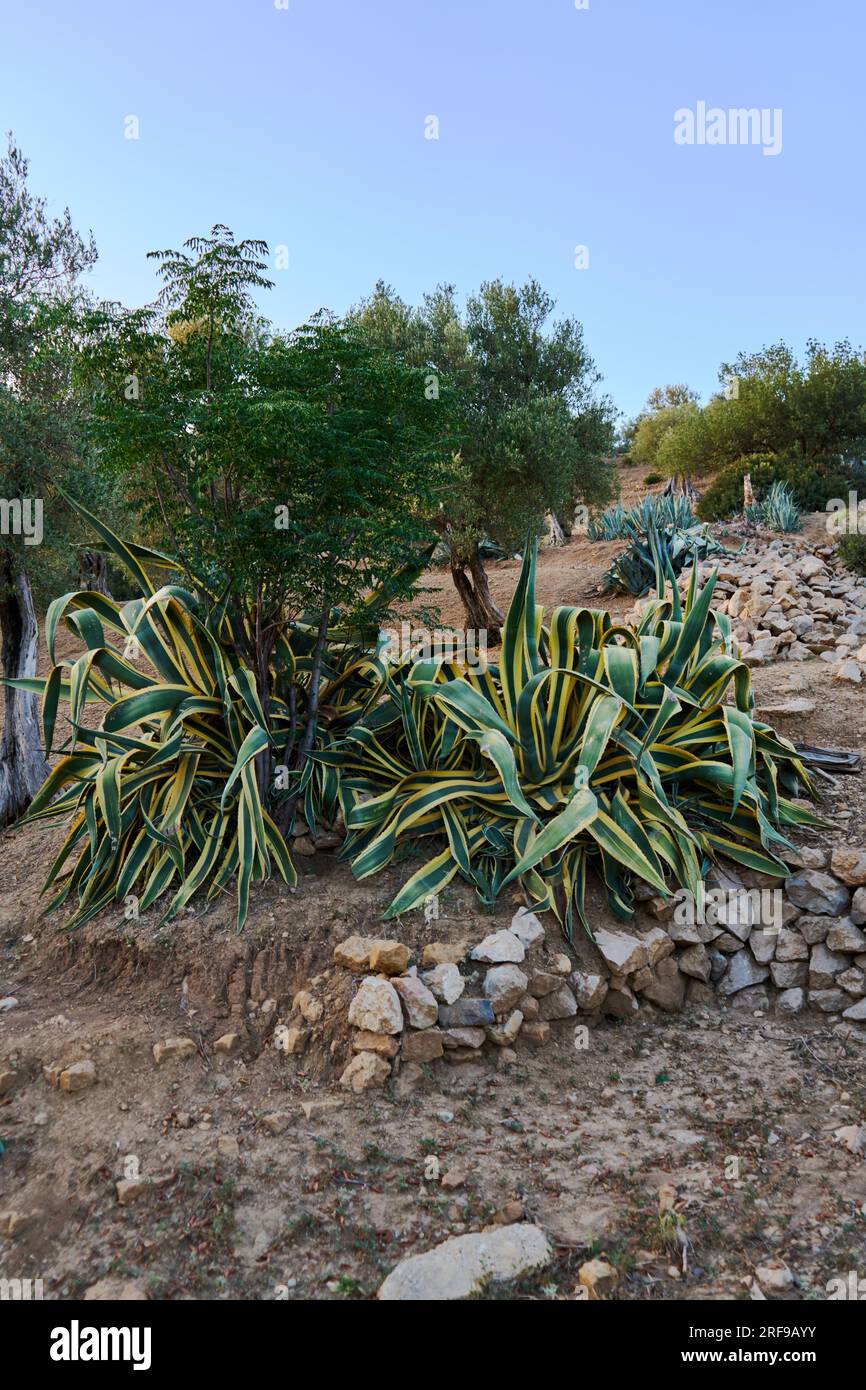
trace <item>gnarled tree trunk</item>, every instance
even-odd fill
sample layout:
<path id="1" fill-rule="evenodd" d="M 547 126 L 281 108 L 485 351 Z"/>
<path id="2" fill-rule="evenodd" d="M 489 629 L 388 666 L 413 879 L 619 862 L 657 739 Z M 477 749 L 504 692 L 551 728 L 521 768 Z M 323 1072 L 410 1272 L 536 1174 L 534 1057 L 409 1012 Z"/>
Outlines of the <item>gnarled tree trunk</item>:
<path id="1" fill-rule="evenodd" d="M 662 495 L 668 496 L 681 494 L 694 503 L 700 498 L 701 494 L 687 475 L 675 474 L 669 478 Z"/>
<path id="2" fill-rule="evenodd" d="M 556 515 L 552 511 L 547 513 L 545 520 L 548 532 L 548 544 L 551 546 L 563 546 L 565 543 L 565 536 L 561 525 Z"/>
<path id="3" fill-rule="evenodd" d="M 467 628 L 479 633 L 486 633 L 487 642 L 498 641 L 505 616 L 496 604 L 490 592 L 489 585 L 482 558 L 476 546 L 468 562 L 462 563 L 452 556 L 451 565 L 452 578 L 465 610 Z"/>
<path id="4" fill-rule="evenodd" d="M 9 825 L 24 813 L 49 771 L 43 752 L 39 718 L 39 703 L 37 695 L 4 686 L 4 724 L 0 756 L 0 828 Z M 15 568 L 12 556 L 0 554 L 0 634 L 3 674 L 10 678 L 30 678 L 37 674 L 38 631 L 31 590 L 26 574 Z"/>
<path id="5" fill-rule="evenodd" d="M 107 597 L 111 597 L 108 587 L 107 578 L 108 572 L 106 556 L 96 551 L 82 550 L 79 554 L 79 583 L 81 588 L 95 591 Z"/>

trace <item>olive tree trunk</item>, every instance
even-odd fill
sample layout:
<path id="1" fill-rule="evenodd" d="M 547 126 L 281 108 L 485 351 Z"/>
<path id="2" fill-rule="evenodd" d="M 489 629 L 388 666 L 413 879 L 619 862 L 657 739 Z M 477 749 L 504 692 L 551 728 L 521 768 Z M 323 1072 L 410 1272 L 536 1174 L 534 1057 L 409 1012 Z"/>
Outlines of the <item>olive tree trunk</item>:
<path id="1" fill-rule="evenodd" d="M 0 828 L 10 825 L 26 810 L 48 773 L 48 765 L 44 757 L 39 720 L 39 701 L 35 694 L 4 686 L 4 723 L 0 755 Z M 30 585 L 25 573 L 15 568 L 10 555 L 0 556 L 0 651 L 3 675 L 10 678 L 33 678 L 37 673 L 38 630 Z"/>
<path id="2" fill-rule="evenodd" d="M 488 580 L 481 556 L 476 546 L 468 562 L 461 562 L 452 557 L 451 564 L 452 578 L 463 605 L 466 616 L 466 627 L 477 634 L 486 633 L 487 640 L 491 642 L 498 641 L 506 617 L 496 604 L 490 592 Z"/>

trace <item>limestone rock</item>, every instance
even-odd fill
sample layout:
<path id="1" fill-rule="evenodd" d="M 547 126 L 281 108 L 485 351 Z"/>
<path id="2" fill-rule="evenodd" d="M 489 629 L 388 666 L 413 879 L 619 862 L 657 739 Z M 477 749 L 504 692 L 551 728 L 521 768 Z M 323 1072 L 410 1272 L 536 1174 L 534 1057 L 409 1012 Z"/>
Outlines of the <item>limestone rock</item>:
<path id="1" fill-rule="evenodd" d="M 858 887 L 866 884 L 866 847 L 843 846 L 833 850 L 831 858 L 831 869 L 833 874 L 845 884 Z"/>
<path id="2" fill-rule="evenodd" d="M 767 1011 L 769 1007 L 769 995 L 764 985 L 752 985 L 733 995 L 730 1008 L 754 1011 Z"/>
<path id="3" fill-rule="evenodd" d="M 718 992 L 725 996 L 732 995 L 751 986 L 759 984 L 768 978 L 769 972 L 767 967 L 757 962 L 749 950 L 742 950 L 733 955 L 724 976 L 718 985 Z"/>
<path id="4" fill-rule="evenodd" d="M 525 949 L 522 941 L 512 931 L 502 930 L 488 936 L 471 951 L 471 959 L 491 964 L 506 963 L 521 963 L 525 956 Z"/>
<path id="5" fill-rule="evenodd" d="M 414 1028 L 427 1028 L 435 1024 L 438 1019 L 439 1006 L 433 994 L 421 980 L 412 976 L 403 976 L 393 980 L 393 987 L 399 996 L 408 1022 Z"/>
<path id="6" fill-rule="evenodd" d="M 399 1263 L 379 1288 L 378 1298 L 385 1301 L 442 1301 L 463 1299 L 482 1292 L 487 1283 L 513 1279 L 545 1265 L 551 1260 L 553 1252 L 545 1234 L 534 1225 L 520 1223 L 498 1227 L 493 1230 L 454 1237 L 423 1254 L 411 1256 Z"/>
<path id="7" fill-rule="evenodd" d="M 403 1014 L 399 997 L 391 981 L 375 977 L 367 977 L 362 982 L 350 1005 L 348 1016 L 350 1023 L 361 1030 L 389 1034 L 401 1033 L 403 1026 Z"/>
<path id="8" fill-rule="evenodd" d="M 833 989 L 815 990 L 809 989 L 809 1003 L 820 1011 L 829 1013 L 840 1012 L 848 1008 L 850 996 L 840 989 Z"/>
<path id="9" fill-rule="evenodd" d="M 389 939 L 363 937 L 359 935 L 353 935 L 338 945 L 334 951 L 334 963 L 356 973 L 363 973 L 371 970 L 386 974 L 399 974 L 407 968 L 411 954 L 406 946 L 399 942 Z"/>
<path id="10" fill-rule="evenodd" d="M 812 948 L 809 966 L 809 988 L 815 990 L 823 990 L 835 988 L 836 978 L 848 965 L 848 956 L 833 951 L 824 943 L 819 943 Z"/>
<path id="11" fill-rule="evenodd" d="M 159 1042 L 153 1045 L 153 1056 L 157 1065 L 161 1065 L 165 1062 L 171 1060 L 181 1060 L 194 1056 L 197 1051 L 196 1045 L 192 1038 L 184 1037 L 172 1037 Z"/>
<path id="12" fill-rule="evenodd" d="M 574 995 L 567 984 L 561 982 L 557 990 L 542 997 L 539 1003 L 539 1019 L 543 1021 L 561 1020 L 573 1017 L 577 1014 L 577 1003 Z"/>
<path id="13" fill-rule="evenodd" d="M 683 951 L 677 958 L 677 964 L 680 971 L 686 975 L 705 982 L 709 982 L 711 967 L 710 960 L 704 944 L 692 946 Z"/>
<path id="14" fill-rule="evenodd" d="M 524 1021 L 520 1034 L 521 1042 L 527 1043 L 536 1048 L 544 1046 L 549 1042 L 551 1033 L 549 1022 L 543 1021 Z"/>
<path id="15" fill-rule="evenodd" d="M 333 958 L 335 964 L 357 973 L 362 973 L 368 971 L 370 967 L 370 955 L 376 939 L 353 935 L 335 947 Z"/>
<path id="16" fill-rule="evenodd" d="M 575 971 L 569 978 L 569 984 L 574 993 L 579 1009 L 589 1012 L 600 1008 L 608 989 L 607 979 L 599 973 L 586 971 Z"/>
<path id="17" fill-rule="evenodd" d="M 300 1013 L 305 1022 L 314 1025 L 320 1021 L 324 1012 L 324 1006 L 321 1000 L 317 999 L 310 991 L 302 990 L 296 994 L 293 1001 L 292 1008 Z"/>
<path id="18" fill-rule="evenodd" d="M 483 1046 L 486 1036 L 483 1027 L 457 1027 L 442 1031 L 443 1046 L 448 1050 L 453 1050 L 467 1048 L 477 1049 Z"/>
<path id="19" fill-rule="evenodd" d="M 467 941 L 453 943 L 435 942 L 424 946 L 422 954 L 422 965 L 426 967 L 435 967 L 440 965 L 451 964 L 458 965 L 465 960 L 469 947 Z"/>
<path id="20" fill-rule="evenodd" d="M 777 996 L 776 1005 L 777 1012 L 784 1014 L 796 1014 L 803 1010 L 806 998 L 805 991 L 801 988 L 793 988 L 784 990 Z"/>
<path id="21" fill-rule="evenodd" d="M 401 975 L 407 968 L 412 954 L 405 945 L 395 940 L 375 940 L 370 952 L 370 969 L 375 972 L 391 975 Z"/>
<path id="22" fill-rule="evenodd" d="M 535 971 L 530 980 L 528 991 L 535 998 L 540 999 L 546 995 L 554 992 L 562 987 L 562 978 L 557 974 L 545 971 Z"/>
<path id="23" fill-rule="evenodd" d="M 399 1044 L 395 1037 L 366 1030 L 358 1030 L 353 1037 L 352 1046 L 354 1052 L 372 1052 L 389 1059 L 393 1058 L 398 1052 Z"/>
<path id="24" fill-rule="evenodd" d="M 431 1061 L 442 1056 L 444 1048 L 442 1031 L 437 1027 L 429 1027 L 404 1034 L 402 1042 L 401 1054 L 404 1061 L 419 1063 L 423 1063 Z"/>
<path id="25" fill-rule="evenodd" d="M 230 1032 L 223 1035 L 214 1042 L 214 1052 L 225 1055 L 231 1055 L 236 1049 L 240 1040 L 237 1033 Z"/>
<path id="26" fill-rule="evenodd" d="M 349 1063 L 340 1077 L 340 1085 L 355 1093 L 361 1093 L 374 1086 L 381 1086 L 391 1074 L 391 1064 L 385 1059 L 372 1052 L 366 1051 L 356 1055 Z"/>
<path id="27" fill-rule="evenodd" d="M 642 990 L 643 997 L 666 1012 L 679 1012 L 683 1006 L 685 995 L 685 980 L 673 956 L 662 959 L 653 969 L 653 982 Z"/>
<path id="28" fill-rule="evenodd" d="M 860 999 L 843 1011 L 843 1018 L 857 1022 L 866 1022 L 866 997 Z"/>
<path id="29" fill-rule="evenodd" d="M 857 954 L 866 951 L 866 934 L 849 918 L 841 918 L 830 926 L 827 937 L 827 946 L 833 951 Z"/>
<path id="30" fill-rule="evenodd" d="M 491 1000 L 495 1013 L 499 1014 L 507 1012 L 517 1005 L 522 995 L 526 992 L 528 984 L 527 976 L 514 964 L 504 964 L 490 968 L 485 978 L 483 988 L 484 995 Z"/>
<path id="31" fill-rule="evenodd" d="M 465 987 L 465 982 L 456 964 L 448 962 L 436 966 L 422 975 L 423 981 L 438 1001 L 447 1005 L 452 1004 L 462 995 Z"/>
<path id="32" fill-rule="evenodd" d="M 821 916 L 803 915 L 797 920 L 797 931 L 810 946 L 825 940 L 831 924 L 830 919 Z"/>
<path id="33" fill-rule="evenodd" d="M 639 1004 L 632 990 L 627 985 L 623 984 L 617 987 L 610 986 L 605 996 L 602 1008 L 604 1014 L 619 1018 L 626 1018 L 639 1011 Z"/>
<path id="34" fill-rule="evenodd" d="M 825 872 L 818 870 L 802 870 L 785 881 L 785 889 L 790 900 L 798 907 L 811 914 L 837 916 L 846 911 L 850 901 L 850 894 L 847 888 Z"/>
<path id="35" fill-rule="evenodd" d="M 774 985 L 781 990 L 788 990 L 805 986 L 809 977 L 808 963 L 802 960 L 780 961 L 776 960 L 770 963 L 769 969 Z"/>
<path id="36" fill-rule="evenodd" d="M 866 925 L 866 887 L 856 889 L 853 897 L 850 912 L 850 919 L 856 925 Z"/>
<path id="37" fill-rule="evenodd" d="M 651 967 L 655 966 L 659 961 L 672 953 L 674 949 L 674 943 L 668 932 L 660 927 L 654 927 L 642 934 L 641 939 L 647 954 L 647 964 Z"/>
<path id="38" fill-rule="evenodd" d="M 95 1084 L 97 1079 L 95 1065 L 91 1059 L 85 1059 L 72 1064 L 61 1071 L 58 1080 L 60 1089 L 68 1093 L 76 1093 L 87 1089 Z"/>
<path id="39" fill-rule="evenodd" d="M 775 953 L 779 934 L 768 930 L 759 929 L 752 932 L 749 942 L 750 949 L 755 958 L 759 963 L 766 964 L 773 960 Z M 824 920 L 826 933 L 826 919 L 814 919 L 818 920 Z M 805 947 L 805 942 L 800 938 L 801 942 Z M 808 956 L 808 947 L 805 952 Z"/>
<path id="40" fill-rule="evenodd" d="M 605 961 L 613 973 L 620 975 L 626 975 L 648 964 L 647 949 L 642 939 L 624 932 L 614 932 L 598 928 L 595 933 L 595 942 Z"/>
<path id="41" fill-rule="evenodd" d="M 798 931 L 783 929 L 778 933 L 775 954 L 775 960 L 784 962 L 808 960 L 809 956 L 808 944 Z"/>
<path id="42" fill-rule="evenodd" d="M 510 930 L 522 943 L 526 950 L 544 940 L 545 930 L 537 916 L 525 907 L 521 907 L 512 919 Z"/>
<path id="43" fill-rule="evenodd" d="M 485 1029 L 486 1037 L 498 1047 L 508 1047 L 515 1041 L 523 1024 L 523 1014 L 518 1010 L 514 1010 L 501 1025 L 490 1026 Z"/>

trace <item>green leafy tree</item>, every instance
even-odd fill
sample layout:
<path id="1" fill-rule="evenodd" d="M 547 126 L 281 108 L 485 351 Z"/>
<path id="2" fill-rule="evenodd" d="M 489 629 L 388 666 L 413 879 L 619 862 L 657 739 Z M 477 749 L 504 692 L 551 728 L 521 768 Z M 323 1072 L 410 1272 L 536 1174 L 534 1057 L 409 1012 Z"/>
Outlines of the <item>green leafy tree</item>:
<path id="1" fill-rule="evenodd" d="M 661 451 L 668 436 L 675 428 L 691 420 L 699 411 L 697 394 L 685 385 L 676 384 L 655 388 L 651 393 L 644 409 L 626 429 L 625 438 L 629 463 L 662 472 Z"/>
<path id="2" fill-rule="evenodd" d="M 216 226 L 209 237 L 190 239 L 181 250 L 155 253 L 164 287 L 158 303 L 130 313 L 112 305 L 91 317 L 79 370 L 90 397 L 93 442 L 107 471 L 127 480 L 150 532 L 175 555 L 188 582 L 228 619 L 232 645 L 252 672 L 267 720 L 274 662 L 286 659 L 286 633 L 302 630 L 312 642 L 301 689 L 292 694 L 293 730 L 286 755 L 299 772 L 315 740 L 330 631 L 337 622 L 343 632 L 366 622 L 366 601 L 374 589 L 399 599 L 411 592 L 440 492 L 450 449 L 442 439 L 440 403 L 426 395 L 423 371 L 324 314 L 288 335 L 273 334 L 255 309 L 254 292 L 268 287 L 264 242 L 235 240 L 228 228 Z M 261 792 L 270 787 L 274 748 L 258 753 L 255 770 Z"/>
<path id="3" fill-rule="evenodd" d="M 459 444 L 456 477 L 433 520 L 447 546 L 452 577 L 464 606 L 468 626 L 497 636 L 504 617 L 491 596 L 480 546 L 486 537 L 509 549 L 522 545 L 528 532 L 538 534 L 549 512 L 570 520 L 576 502 L 599 503 L 610 499 L 614 481 L 608 457 L 612 453 L 614 412 L 608 399 L 597 394 L 600 377 L 585 346 L 581 325 L 573 319 L 551 321 L 555 303 L 533 279 L 519 288 L 496 281 L 484 283 L 461 313 L 453 285 L 441 285 L 413 311 L 383 282 L 350 315 L 374 342 L 400 351 L 406 359 L 427 371 L 427 391 L 450 385 Z"/>
<path id="4" fill-rule="evenodd" d="M 866 358 L 862 349 L 842 340 L 831 348 L 809 339 L 803 361 L 783 342 L 754 353 L 742 353 L 731 363 L 722 364 L 718 375 L 723 388 L 704 407 L 676 420 L 659 445 L 656 462 L 661 472 L 691 477 L 717 470 L 753 454 L 772 454 L 791 461 L 791 467 L 821 468 L 860 461 L 866 454 Z"/>

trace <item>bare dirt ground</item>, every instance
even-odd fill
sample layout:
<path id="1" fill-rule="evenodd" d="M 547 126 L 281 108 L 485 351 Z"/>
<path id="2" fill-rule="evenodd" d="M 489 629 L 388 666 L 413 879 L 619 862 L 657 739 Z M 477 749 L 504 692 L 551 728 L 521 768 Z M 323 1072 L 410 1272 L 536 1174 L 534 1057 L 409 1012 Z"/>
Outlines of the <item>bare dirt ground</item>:
<path id="1" fill-rule="evenodd" d="M 236 937 L 229 895 L 157 931 L 155 913 L 135 924 L 108 916 L 69 936 L 56 919 L 39 920 L 39 888 L 61 830 L 37 826 L 0 836 L 0 995 L 14 995 L 18 1006 L 0 1014 L 0 1072 L 14 1073 L 0 1104 L 0 1278 L 43 1278 L 46 1298 L 73 1299 L 105 1277 L 136 1284 L 154 1299 L 370 1298 L 396 1261 L 453 1235 L 524 1215 L 546 1229 L 558 1251 L 553 1267 L 490 1296 L 571 1299 L 587 1253 L 604 1253 L 620 1273 L 615 1297 L 634 1300 L 747 1299 L 755 1266 L 779 1256 L 796 1276 L 790 1299 L 825 1298 L 827 1281 L 863 1267 L 866 1250 L 866 1162 L 833 1137 L 837 1129 L 866 1121 L 863 1049 L 811 1015 L 789 1020 L 706 1006 L 672 1017 L 643 1011 L 634 1023 L 602 1022 L 579 1049 L 572 1024 L 555 1024 L 552 1044 L 538 1052 L 520 1050 L 513 1065 L 434 1063 L 413 1086 L 399 1076 L 381 1091 L 348 1097 L 336 1084 L 348 1054 L 348 1036 L 294 1058 L 276 1053 L 261 1000 L 286 998 L 312 978 L 338 992 L 332 948 L 350 933 L 381 934 L 379 915 L 410 868 L 405 863 L 360 886 L 329 854 L 301 861 L 297 891 L 270 883 L 258 892 L 246 931 Z M 866 753 L 866 702 L 859 689 L 833 684 L 824 662 L 773 665 L 753 672 L 759 706 L 802 693 L 815 700 L 814 713 L 778 721 L 789 737 Z M 419 951 L 425 940 L 477 939 L 511 919 L 512 899 L 486 914 L 460 886 L 443 895 L 439 922 L 426 926 L 413 915 L 384 931 Z M 542 602 L 594 602 L 610 548 L 579 541 L 542 556 L 538 590 Z M 862 842 L 866 805 L 861 777 L 849 777 L 828 788 L 822 811 L 833 824 L 809 843 Z M 96 1085 L 70 1096 L 48 1084 L 42 1067 L 87 1058 L 96 1066 Z M 674 1186 L 685 1244 L 673 1245 L 659 1217 L 659 1188 Z M 177 1035 L 195 1040 L 194 1057 L 155 1065 L 152 1044 Z M 519 566 L 510 560 L 491 567 L 493 593 L 506 604 Z M 127 1206 L 118 1201 L 116 1181 L 138 1173 L 149 1185 Z M 214 1053 L 213 1042 L 229 1030 L 241 1037 L 231 1057 Z M 429 584 L 442 590 L 443 621 L 454 621 L 444 575 L 434 571 Z M 424 1177 L 431 1154 L 454 1187 Z M 607 911 L 596 893 L 592 919 L 600 924 Z M 565 945 L 551 923 L 549 949 Z M 303 1104 L 331 1101 L 306 1115 Z"/>

